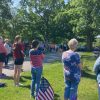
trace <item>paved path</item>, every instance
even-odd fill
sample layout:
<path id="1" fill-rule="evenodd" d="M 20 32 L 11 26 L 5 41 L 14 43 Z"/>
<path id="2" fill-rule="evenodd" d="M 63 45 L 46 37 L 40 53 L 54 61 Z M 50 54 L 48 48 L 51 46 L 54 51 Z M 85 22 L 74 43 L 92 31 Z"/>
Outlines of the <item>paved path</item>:
<path id="1" fill-rule="evenodd" d="M 51 53 L 47 55 L 46 56 L 44 60 L 44 63 L 52 63 L 52 62 L 57 60 L 61 60 L 61 54 L 57 53 Z M 13 76 L 14 72 L 13 68 L 14 66 L 13 61 L 10 61 L 9 64 L 10 68 L 9 66 L 9 69 L 5 68 L 3 69 L 3 73 L 4 73 L 8 76 Z M 25 58 L 25 60 L 23 66 L 23 70 L 26 71 L 30 71 L 31 70 L 29 58 Z"/>

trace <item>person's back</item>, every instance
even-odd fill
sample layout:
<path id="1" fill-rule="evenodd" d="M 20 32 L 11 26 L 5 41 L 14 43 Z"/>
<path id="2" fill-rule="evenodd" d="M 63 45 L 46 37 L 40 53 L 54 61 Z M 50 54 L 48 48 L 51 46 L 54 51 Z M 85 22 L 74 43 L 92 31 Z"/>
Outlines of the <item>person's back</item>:
<path id="1" fill-rule="evenodd" d="M 69 50 L 64 52 L 63 51 L 62 58 L 64 73 L 65 88 L 64 93 L 64 100 L 70 100 L 68 99 L 73 100 L 77 100 L 77 96 L 78 86 L 80 81 L 81 75 L 81 69 L 82 67 L 79 54 L 78 55 L 75 51 L 78 45 L 78 41 L 76 39 L 72 39 L 68 42 Z"/>
<path id="2" fill-rule="evenodd" d="M 43 64 L 44 55 L 39 49 L 38 51 L 39 43 L 37 40 L 33 40 L 32 43 L 32 48 L 29 53 L 31 66 L 32 82 L 31 85 L 31 96 L 34 98 L 38 96 L 38 94 L 40 83 L 42 73 L 43 67 L 42 62 Z M 35 93 L 36 91 L 36 95 Z"/>
<path id="3" fill-rule="evenodd" d="M 62 57 L 65 70 L 66 76 L 68 78 L 73 81 L 75 81 L 79 82 L 80 81 L 81 73 L 80 69 L 78 65 L 79 61 L 80 63 L 80 58 L 78 54 L 77 53 L 70 50 L 69 50 L 65 52 L 64 52 Z"/>
<path id="4" fill-rule="evenodd" d="M 42 67 L 43 65 L 42 66 L 44 56 L 42 52 L 41 51 L 37 49 L 38 50 L 31 49 L 30 52 L 30 57 L 31 65 L 34 67 Z"/>

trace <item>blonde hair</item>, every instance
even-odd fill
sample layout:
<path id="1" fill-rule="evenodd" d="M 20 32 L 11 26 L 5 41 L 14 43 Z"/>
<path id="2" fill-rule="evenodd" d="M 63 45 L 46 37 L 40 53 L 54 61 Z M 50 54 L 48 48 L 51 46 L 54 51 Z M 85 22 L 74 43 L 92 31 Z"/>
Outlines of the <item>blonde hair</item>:
<path id="1" fill-rule="evenodd" d="M 73 39 L 71 39 L 68 43 L 68 47 L 72 50 L 77 48 L 78 42 L 74 37 Z"/>
<path id="2" fill-rule="evenodd" d="M 20 37 L 22 36 L 18 35 L 16 36 L 14 41 L 17 42 L 22 38 Z"/>

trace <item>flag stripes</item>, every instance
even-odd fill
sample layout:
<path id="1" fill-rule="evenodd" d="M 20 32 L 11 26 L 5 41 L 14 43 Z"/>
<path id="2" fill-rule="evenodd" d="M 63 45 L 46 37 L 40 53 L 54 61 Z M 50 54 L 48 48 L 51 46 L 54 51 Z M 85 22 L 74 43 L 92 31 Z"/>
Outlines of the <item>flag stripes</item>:
<path id="1" fill-rule="evenodd" d="M 47 81 L 48 80 L 43 77 L 41 80 L 40 88 L 38 94 L 37 98 L 35 99 L 38 100 L 54 100 L 54 92 L 51 86 L 50 87 L 50 83 Z"/>

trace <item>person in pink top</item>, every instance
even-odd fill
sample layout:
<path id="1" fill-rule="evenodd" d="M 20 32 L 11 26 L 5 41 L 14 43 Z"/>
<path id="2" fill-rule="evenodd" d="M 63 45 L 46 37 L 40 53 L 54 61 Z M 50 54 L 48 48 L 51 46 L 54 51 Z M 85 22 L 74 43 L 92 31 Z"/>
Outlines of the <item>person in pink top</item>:
<path id="1" fill-rule="evenodd" d="M 2 73 L 3 65 L 4 61 L 5 63 L 5 58 L 7 54 L 7 51 L 5 47 L 4 48 L 3 39 L 0 35 L 0 78 L 2 78 L 6 76 L 6 75 Z"/>

